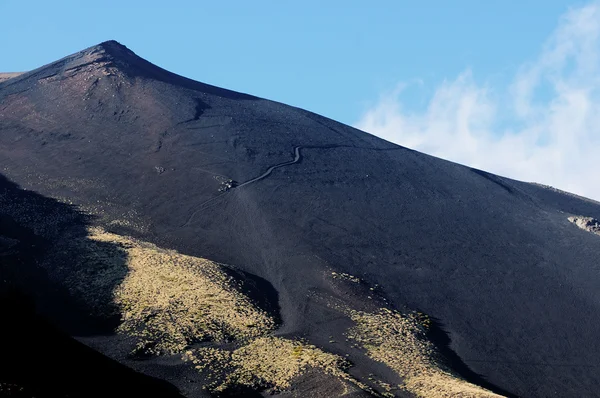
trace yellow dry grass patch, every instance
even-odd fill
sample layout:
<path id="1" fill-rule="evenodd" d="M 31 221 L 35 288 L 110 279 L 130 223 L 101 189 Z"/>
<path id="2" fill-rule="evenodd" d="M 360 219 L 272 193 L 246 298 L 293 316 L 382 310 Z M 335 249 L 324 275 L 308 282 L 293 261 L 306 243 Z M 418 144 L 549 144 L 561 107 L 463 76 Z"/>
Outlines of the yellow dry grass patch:
<path id="1" fill-rule="evenodd" d="M 87 238 L 70 242 L 81 255 L 76 273 L 72 274 L 70 286 L 88 300 L 93 307 L 109 304 L 116 306 L 122 317 L 120 331 L 138 338 L 140 349 L 152 354 L 181 354 L 201 372 L 208 372 L 213 383 L 207 387 L 216 393 L 238 385 L 254 388 L 271 388 L 276 391 L 288 389 L 295 378 L 312 368 L 351 383 L 365 391 L 370 388 L 354 379 L 346 371 L 349 364 L 341 357 L 302 342 L 265 335 L 274 328 L 274 322 L 269 315 L 255 306 L 241 291 L 241 286 L 223 270 L 223 266 L 205 259 L 185 255 L 128 237 L 109 233 L 99 228 L 89 228 Z M 364 347 L 371 358 L 384 363 L 396 372 L 404 381 L 403 388 L 421 397 L 499 397 L 493 393 L 459 378 L 436 360 L 437 353 L 433 344 L 425 338 L 424 320 L 415 315 L 405 316 L 397 312 L 384 309 L 371 313 L 342 308 L 344 304 L 337 306 L 357 324 L 347 334 Z M 203 339 L 221 342 L 229 340 L 241 340 L 233 351 L 207 347 L 190 349 L 190 345 Z"/>
<path id="2" fill-rule="evenodd" d="M 267 335 L 275 326 L 273 319 L 266 313 L 255 306 L 241 291 L 241 285 L 223 271 L 223 266 L 205 259 L 185 255 L 128 237 L 109 233 L 100 228 L 88 228 L 88 236 L 71 240 L 68 245 L 78 254 L 76 270 L 67 281 L 71 290 L 86 301 L 99 314 L 105 304 L 113 305 L 122 315 L 119 331 L 138 338 L 138 349 L 151 354 L 182 354 L 184 360 L 192 362 L 198 372 L 205 372 L 211 382 L 206 386 L 210 391 L 217 392 L 241 386 L 259 389 L 268 387 L 278 392 L 289 388 L 293 380 L 310 369 L 318 370 L 361 388 L 369 389 L 344 372 L 348 363 L 341 357 L 297 341 Z M 235 348 L 230 350 L 220 347 L 189 347 L 202 340 L 210 340 L 218 343 L 237 339 Z M 107 291 L 111 297 L 107 302 Z"/>
<path id="3" fill-rule="evenodd" d="M 254 340 L 249 344 L 234 351 L 232 355 L 232 365 L 237 368 L 230 377 L 238 384 L 250 386 L 263 385 L 271 385 L 280 390 L 290 388 L 290 381 L 304 372 L 309 367 L 319 369 L 329 374 L 340 376 L 346 375 L 342 370 L 345 364 L 341 357 L 321 350 L 311 345 L 304 345 L 297 341 L 273 337 L 263 337 Z"/>
<path id="4" fill-rule="evenodd" d="M 275 391 L 280 391 L 290 388 L 293 379 L 303 374 L 309 369 L 315 369 L 352 383 L 361 388 L 367 388 L 347 374 L 345 370 L 349 365 L 343 358 L 337 355 L 325 352 L 313 345 L 308 345 L 301 342 L 277 337 L 268 336 L 254 339 L 247 344 L 231 352 L 213 348 L 203 348 L 186 351 L 186 359 L 192 361 L 198 371 L 208 370 L 213 377 L 222 379 L 212 384 L 212 392 L 221 392 L 233 386 L 240 385 L 258 389 L 263 388 L 271 388 Z"/>
<path id="5" fill-rule="evenodd" d="M 118 330 L 139 338 L 139 347 L 149 353 L 181 353 L 193 342 L 204 340 L 223 341 L 229 339 L 251 338 L 264 333 L 274 326 L 273 320 L 263 311 L 259 309 L 240 291 L 237 282 L 223 271 L 220 265 L 205 259 L 184 255 L 171 250 L 165 250 L 148 243 L 137 241 L 131 238 L 108 233 L 98 228 L 90 228 L 88 238 L 94 242 L 107 242 L 122 248 L 126 255 L 127 274 L 113 292 L 114 302 L 122 313 L 122 323 Z"/>
<path id="6" fill-rule="evenodd" d="M 382 308 L 379 312 L 372 313 L 350 310 L 345 311 L 356 322 L 356 326 L 348 332 L 348 336 L 362 344 L 371 358 L 384 363 L 396 372 L 405 381 L 404 388 L 420 397 L 455 397 L 484 398 L 500 396 L 474 384 L 469 383 L 455 375 L 435 360 L 436 350 L 432 343 L 425 339 L 424 330 L 415 316 L 404 316 L 397 312 Z"/>

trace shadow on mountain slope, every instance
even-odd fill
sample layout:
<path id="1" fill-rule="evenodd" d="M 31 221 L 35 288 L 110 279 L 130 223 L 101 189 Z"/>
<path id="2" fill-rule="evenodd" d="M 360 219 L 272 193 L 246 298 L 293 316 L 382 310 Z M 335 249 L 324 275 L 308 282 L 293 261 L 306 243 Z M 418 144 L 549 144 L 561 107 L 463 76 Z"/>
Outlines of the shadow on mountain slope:
<path id="1" fill-rule="evenodd" d="M 154 396 L 179 396 L 177 389 L 165 382 L 138 373 L 94 351 L 62 332 L 49 319 L 69 331 L 97 333 L 107 326 L 104 320 L 90 317 L 86 308 L 59 284 L 55 276 L 39 265 L 43 262 L 43 256 L 66 234 L 85 234 L 88 219 L 71 206 L 20 188 L 0 175 L 0 284 L 0 312 L 2 316 L 2 326 L 0 330 L 0 347 L 2 354 L 0 362 L 0 395 L 45 397 L 50 396 L 133 396 L 148 394 Z M 74 253 L 64 253 L 56 258 L 66 262 Z"/>
<path id="2" fill-rule="evenodd" d="M 104 312 L 99 312 L 83 301 L 85 292 L 70 291 L 65 287 L 74 283 L 84 270 L 80 269 L 72 270 L 72 264 L 83 263 L 89 272 L 100 273 L 105 271 L 98 267 L 102 265 L 91 261 L 74 261 L 85 254 L 73 250 L 68 241 L 77 238 L 86 238 L 87 228 L 91 219 L 78 211 L 75 207 L 20 188 L 1 175 L 0 177 L 0 253 L 6 266 L 2 268 L 2 290 L 15 289 L 32 298 L 39 313 L 51 319 L 62 329 L 76 335 L 96 334 L 112 331 L 117 324 L 119 317 L 118 311 L 110 304 L 112 291 L 123 279 L 127 272 L 126 259 L 119 247 L 107 242 L 95 243 L 102 246 L 101 251 L 114 253 L 113 258 L 121 260 L 114 266 L 117 271 L 108 285 L 104 286 L 103 298 Z"/>
<path id="3" fill-rule="evenodd" d="M 446 364 L 457 374 L 465 380 L 472 384 L 477 385 L 495 393 L 510 398 L 517 398 L 518 396 L 488 381 L 481 375 L 471 369 L 457 354 L 451 347 L 451 339 L 448 333 L 439 319 L 430 318 L 432 321 L 428 331 L 427 336 L 435 345 L 439 352 L 443 357 Z"/>
<path id="4" fill-rule="evenodd" d="M 113 360 L 108 358 L 61 332 L 43 317 L 37 313 L 32 298 L 17 289 L 3 290 L 0 296 L 0 309 L 3 319 L 3 325 L 0 334 L 0 344 L 2 348 L 2 359 L 0 363 L 0 396 L 45 397 L 99 397 L 112 396 L 117 397 L 146 395 L 151 396 L 176 397 L 181 396 L 175 387 L 163 381 L 139 373 Z M 12 390 L 18 389 L 21 395 L 9 395 L 2 387 L 8 385 L 15 386 Z"/>

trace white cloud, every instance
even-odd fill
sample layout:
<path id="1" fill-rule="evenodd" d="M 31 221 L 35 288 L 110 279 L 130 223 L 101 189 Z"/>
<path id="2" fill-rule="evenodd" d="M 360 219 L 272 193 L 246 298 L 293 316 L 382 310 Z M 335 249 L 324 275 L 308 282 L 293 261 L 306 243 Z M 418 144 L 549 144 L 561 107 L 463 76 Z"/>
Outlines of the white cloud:
<path id="1" fill-rule="evenodd" d="M 444 81 L 436 90 L 425 110 L 416 112 L 405 110 L 398 94 L 407 87 L 403 84 L 383 95 L 375 106 L 363 115 L 356 127 L 398 144 L 436 156 L 520 180 L 538 182 L 600 200 L 600 2 L 595 2 L 583 7 L 572 9 L 562 16 L 556 29 L 533 61 L 523 64 L 509 87 L 500 90 L 476 83 L 471 72 L 467 70 L 452 81 Z"/>

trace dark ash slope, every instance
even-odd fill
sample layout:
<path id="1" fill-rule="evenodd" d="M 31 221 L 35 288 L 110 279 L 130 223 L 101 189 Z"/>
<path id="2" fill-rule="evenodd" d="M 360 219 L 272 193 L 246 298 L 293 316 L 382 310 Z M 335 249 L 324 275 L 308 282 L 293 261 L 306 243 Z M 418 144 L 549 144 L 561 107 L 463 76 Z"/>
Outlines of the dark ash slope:
<path id="1" fill-rule="evenodd" d="M 277 333 L 304 337 L 335 352 L 344 349 L 327 341 L 342 328 L 311 300 L 311 293 L 331 293 L 323 275 L 331 271 L 348 273 L 380 287 L 381 293 L 395 309 L 418 309 L 438 320 L 450 338 L 450 348 L 468 367 L 501 392 L 530 397 L 574 397 L 595 395 L 600 388 L 600 341 L 596 335 L 600 325 L 600 238 L 577 228 L 567 220 L 572 215 L 600 218 L 600 204 L 541 187 L 508 179 L 415 152 L 309 112 L 289 106 L 195 82 L 170 73 L 139 58 L 124 46 L 110 41 L 0 83 L 0 172 L 25 188 L 75 203 L 94 213 L 107 228 L 189 254 L 231 264 L 268 281 L 277 290 L 283 324 Z"/>

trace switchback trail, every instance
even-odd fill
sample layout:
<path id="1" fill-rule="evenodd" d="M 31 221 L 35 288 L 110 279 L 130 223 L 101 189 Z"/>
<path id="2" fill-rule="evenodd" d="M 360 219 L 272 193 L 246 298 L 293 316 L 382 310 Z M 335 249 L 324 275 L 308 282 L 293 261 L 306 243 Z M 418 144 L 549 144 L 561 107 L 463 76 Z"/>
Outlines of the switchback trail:
<path id="1" fill-rule="evenodd" d="M 186 227 L 200 211 L 204 210 L 208 204 L 227 194 L 232 189 L 238 189 L 250 184 L 257 182 L 269 176 L 275 169 L 299 163 L 302 159 L 302 155 L 301 151 L 304 149 L 324 149 L 347 148 L 381 151 L 386 151 L 408 149 L 403 147 L 385 148 L 368 148 L 358 147 L 351 145 L 327 145 L 323 146 L 298 146 L 294 147 L 294 160 L 284 162 L 268 167 L 264 173 L 258 176 L 246 181 L 227 191 L 222 192 L 222 193 L 199 204 L 197 208 L 192 213 L 187 220 L 181 227 Z"/>
<path id="2" fill-rule="evenodd" d="M 303 147 L 297 145 L 294 149 L 295 158 L 291 161 L 280 163 L 269 167 L 263 174 L 259 176 L 249 180 L 237 186 L 236 188 L 240 188 L 246 185 L 256 182 L 265 178 L 269 176 L 272 172 L 274 170 L 278 168 L 294 164 L 299 162 L 301 158 L 301 152 L 300 152 Z"/>

